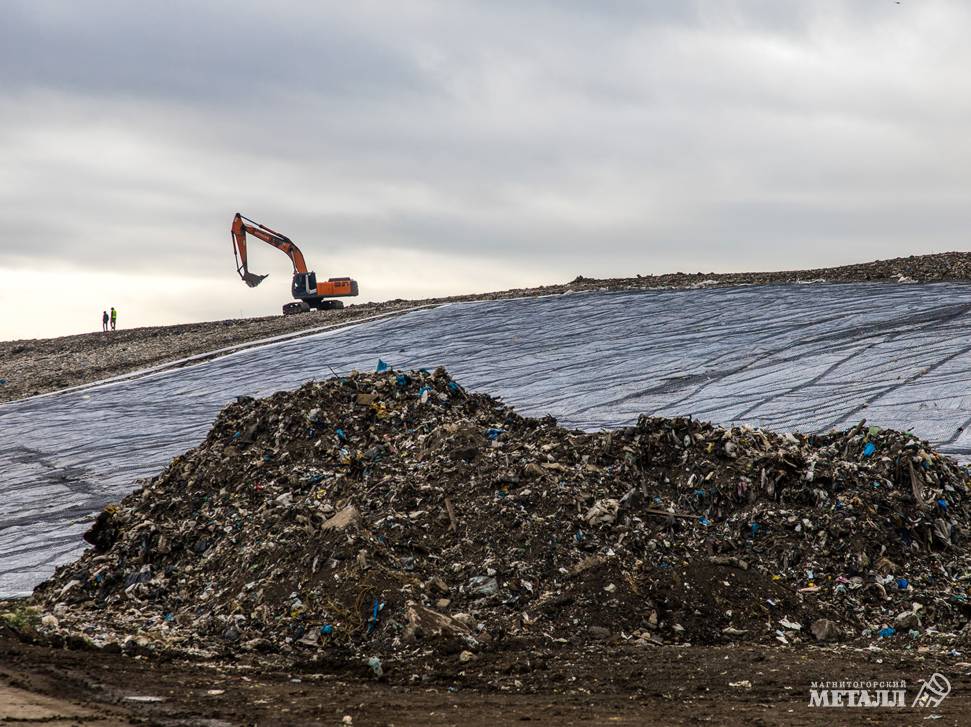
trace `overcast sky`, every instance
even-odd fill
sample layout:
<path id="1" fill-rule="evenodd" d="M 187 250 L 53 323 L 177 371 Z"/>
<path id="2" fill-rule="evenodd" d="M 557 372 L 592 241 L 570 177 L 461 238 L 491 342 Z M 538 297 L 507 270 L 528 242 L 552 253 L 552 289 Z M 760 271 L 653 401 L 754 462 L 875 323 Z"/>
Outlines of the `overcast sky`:
<path id="1" fill-rule="evenodd" d="M 102 309 L 115 304 L 125 326 L 277 313 L 289 296 L 290 261 L 264 244 L 252 247 L 251 270 L 271 276 L 254 290 L 236 277 L 228 226 L 237 210 L 292 237 L 320 276 L 351 275 L 360 282 L 360 301 L 492 290 L 593 276 L 799 268 L 966 248 L 970 220 L 971 3 L 921 0 L 645 2 L 550 0 L 273 2 L 0 0 L 0 339 L 97 330 Z"/>

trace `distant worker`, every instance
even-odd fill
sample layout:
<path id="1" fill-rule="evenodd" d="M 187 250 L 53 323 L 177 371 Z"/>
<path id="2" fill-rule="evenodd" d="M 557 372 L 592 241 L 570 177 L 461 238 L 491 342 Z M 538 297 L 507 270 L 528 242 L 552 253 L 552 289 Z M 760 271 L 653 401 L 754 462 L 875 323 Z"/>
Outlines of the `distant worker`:
<path id="1" fill-rule="evenodd" d="M 117 312 L 115 308 L 111 306 L 110 313 L 110 319 L 111 329 L 113 332 L 116 328 L 117 316 Z"/>
<path id="2" fill-rule="evenodd" d="M 109 315 L 107 311 L 103 311 L 102 324 L 103 322 L 103 331 L 106 332 L 108 331 L 109 319 Z"/>

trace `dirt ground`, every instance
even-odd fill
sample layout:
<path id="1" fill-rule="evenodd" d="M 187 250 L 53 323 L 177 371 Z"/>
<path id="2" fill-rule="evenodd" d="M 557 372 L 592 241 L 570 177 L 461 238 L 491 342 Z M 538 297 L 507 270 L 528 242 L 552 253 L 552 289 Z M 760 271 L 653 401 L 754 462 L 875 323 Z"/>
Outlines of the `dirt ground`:
<path id="1" fill-rule="evenodd" d="M 412 684 L 411 675 L 387 663 L 385 676 L 378 682 L 364 666 L 308 664 L 286 671 L 254 663 L 217 664 L 156 660 L 85 650 L 56 649 L 24 643 L 8 631 L 0 637 L 0 724 L 97 725 L 157 724 L 162 725 L 334 725 L 349 717 L 354 725 L 492 725 L 519 722 L 556 725 L 597 724 L 734 724 L 767 725 L 867 724 L 968 724 L 971 720 L 971 664 L 906 652 L 780 647 L 633 647 L 617 644 L 570 648 L 553 654 L 505 652 L 459 670 L 444 667 L 430 679 Z M 809 706 L 810 683 L 822 680 L 907 680 L 907 708 L 822 708 Z M 923 681 L 937 670 L 951 680 L 952 692 L 938 708 L 919 710 L 909 706 Z"/>
<path id="2" fill-rule="evenodd" d="M 394 313 L 416 307 L 471 300 L 484 300 L 602 290 L 624 290 L 778 284 L 800 281 L 852 282 L 908 280 L 912 282 L 971 281 L 971 253 L 952 252 L 809 270 L 744 273 L 674 273 L 626 278 L 595 279 L 581 276 L 568 283 L 490 293 L 410 301 L 398 300 L 349 306 L 339 311 L 312 312 L 293 316 L 272 315 L 267 317 L 118 330 L 110 333 L 95 332 L 55 338 L 0 342 L 0 403 L 91 382 L 192 356 L 204 355 L 221 348 L 243 345 L 269 337 L 306 332 L 325 326 L 350 324 L 371 316 Z"/>

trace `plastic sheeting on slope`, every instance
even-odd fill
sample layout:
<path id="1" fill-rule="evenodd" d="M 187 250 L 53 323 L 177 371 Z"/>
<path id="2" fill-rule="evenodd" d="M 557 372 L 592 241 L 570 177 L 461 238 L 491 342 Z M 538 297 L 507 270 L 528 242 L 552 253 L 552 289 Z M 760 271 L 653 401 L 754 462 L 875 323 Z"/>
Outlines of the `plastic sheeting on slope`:
<path id="1" fill-rule="evenodd" d="M 0 407 L 0 455 L 3 497 L 0 501 L 0 595 L 24 593 L 79 551 L 90 514 L 131 490 L 135 479 L 156 474 L 171 457 L 201 441 L 218 409 L 238 395 L 264 395 L 354 368 L 371 369 L 379 356 L 399 369 L 445 365 L 462 385 L 502 396 L 524 414 L 553 414 L 565 425 L 591 429 L 632 423 L 639 414 L 688 414 L 722 423 L 745 422 L 777 429 L 819 430 L 846 426 L 864 417 L 879 425 L 912 430 L 963 459 L 971 456 L 971 440 L 964 430 L 971 421 L 971 286 L 867 284 L 588 294 L 452 305 L 248 350 L 191 367 Z"/>

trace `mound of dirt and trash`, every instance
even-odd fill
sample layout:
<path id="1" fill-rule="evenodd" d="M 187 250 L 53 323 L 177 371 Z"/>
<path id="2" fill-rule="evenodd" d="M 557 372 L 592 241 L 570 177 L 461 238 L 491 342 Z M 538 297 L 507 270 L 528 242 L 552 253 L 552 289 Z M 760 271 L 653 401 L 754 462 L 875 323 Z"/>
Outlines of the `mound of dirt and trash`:
<path id="1" fill-rule="evenodd" d="M 177 652 L 226 658 L 252 652 L 290 658 L 367 659 L 377 674 L 388 661 L 433 661 L 443 654 L 471 662 L 483 651 L 621 640 L 636 645 L 871 641 L 948 647 L 964 638 L 971 611 L 971 560 L 964 545 L 969 529 L 968 471 L 910 434 L 860 424 L 846 431 L 818 435 L 778 434 L 746 427 L 723 428 L 686 418 L 647 418 L 628 428 L 594 434 L 563 429 L 553 418 L 524 418 L 495 398 L 467 391 L 442 370 L 350 374 L 261 399 L 241 398 L 221 411 L 203 444 L 174 459 L 161 474 L 101 514 L 85 538 L 93 547 L 38 588 L 32 599 L 44 610 L 40 630 L 130 652 Z"/>

